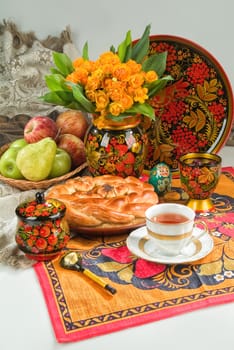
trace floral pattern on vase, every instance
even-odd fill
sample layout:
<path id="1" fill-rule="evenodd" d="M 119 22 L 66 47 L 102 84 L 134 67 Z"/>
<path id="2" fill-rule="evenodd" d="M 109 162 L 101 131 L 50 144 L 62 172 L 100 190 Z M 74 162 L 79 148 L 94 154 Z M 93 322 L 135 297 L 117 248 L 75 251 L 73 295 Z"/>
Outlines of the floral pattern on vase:
<path id="1" fill-rule="evenodd" d="M 85 138 L 85 144 L 86 156 L 90 173 L 94 176 L 97 176 L 107 174 L 124 177 L 131 176 L 139 177 L 144 169 L 144 162 L 146 158 L 147 146 L 147 136 L 138 125 L 138 120 L 134 124 L 128 124 L 124 126 L 118 127 L 108 125 L 103 128 L 99 128 L 93 124 L 90 127 Z"/>

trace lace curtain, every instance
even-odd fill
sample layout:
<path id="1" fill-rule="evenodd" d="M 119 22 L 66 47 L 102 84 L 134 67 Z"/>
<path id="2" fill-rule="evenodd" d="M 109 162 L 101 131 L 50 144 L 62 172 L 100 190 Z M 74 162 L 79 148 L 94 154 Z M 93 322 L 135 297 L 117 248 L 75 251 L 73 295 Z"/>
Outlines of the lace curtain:
<path id="1" fill-rule="evenodd" d="M 34 115 L 39 114 L 48 114 L 57 107 L 41 102 L 39 96 L 43 95 L 47 90 L 44 79 L 45 75 L 50 73 L 50 68 L 53 66 L 52 57 L 52 51 L 64 52 L 73 59 L 79 55 L 77 50 L 71 40 L 71 35 L 69 27 L 61 33 L 60 37 L 56 37 L 48 36 L 45 40 L 39 41 L 33 32 L 24 33 L 19 31 L 16 25 L 11 22 L 4 21 L 0 26 L 0 115 L 11 117 L 20 114 Z"/>

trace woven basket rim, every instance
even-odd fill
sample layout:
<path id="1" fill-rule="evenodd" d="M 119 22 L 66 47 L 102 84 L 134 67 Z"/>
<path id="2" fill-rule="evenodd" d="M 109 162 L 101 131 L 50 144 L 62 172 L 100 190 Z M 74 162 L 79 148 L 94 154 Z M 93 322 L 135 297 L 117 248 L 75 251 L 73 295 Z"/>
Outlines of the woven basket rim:
<path id="1" fill-rule="evenodd" d="M 67 173 L 62 176 L 54 178 L 42 180 L 40 181 L 32 181 L 21 179 L 14 179 L 5 177 L 0 174 L 0 181 L 1 181 L 6 184 L 19 189 L 21 190 L 42 189 L 46 189 L 53 185 L 57 184 L 66 180 L 78 174 L 88 166 L 87 162 L 84 162 L 79 166 L 68 173 Z M 0 147 L 0 157 L 9 147 L 10 143 L 4 145 Z"/>

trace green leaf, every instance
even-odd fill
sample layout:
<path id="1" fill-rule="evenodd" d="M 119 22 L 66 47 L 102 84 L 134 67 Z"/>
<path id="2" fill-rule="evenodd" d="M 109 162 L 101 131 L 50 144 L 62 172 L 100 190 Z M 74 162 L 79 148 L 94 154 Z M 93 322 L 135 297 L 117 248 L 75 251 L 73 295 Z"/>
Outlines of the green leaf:
<path id="1" fill-rule="evenodd" d="M 124 63 L 125 62 L 127 62 L 130 58 L 131 60 L 132 52 L 132 45 L 129 45 L 126 50 L 125 57 Z"/>
<path id="2" fill-rule="evenodd" d="M 155 54 L 150 56 L 144 61 L 142 65 L 142 69 L 147 72 L 147 71 L 152 70 L 156 71 L 159 77 L 161 77 L 165 71 L 166 67 L 167 57 L 167 52 L 163 52 L 161 53 L 155 53 Z"/>
<path id="3" fill-rule="evenodd" d="M 155 119 L 155 114 L 154 110 L 152 106 L 146 103 L 142 104 L 138 103 L 132 107 L 119 115 L 120 116 L 114 116 L 110 114 L 106 116 L 107 120 L 108 118 L 117 121 L 121 121 L 126 118 L 129 118 L 129 116 L 138 115 L 140 114 L 148 117 L 153 120 Z"/>
<path id="4" fill-rule="evenodd" d="M 83 48 L 82 55 L 82 56 L 84 60 L 89 60 L 88 47 L 88 42 L 86 42 Z"/>
<path id="5" fill-rule="evenodd" d="M 61 76 L 61 72 L 57 69 L 53 67 L 51 68 L 50 69 L 51 73 L 54 74 L 60 74 Z"/>
<path id="6" fill-rule="evenodd" d="M 112 53 L 116 53 L 116 50 L 114 46 L 112 45 L 111 44 L 110 50 Z"/>
<path id="7" fill-rule="evenodd" d="M 140 114 L 141 114 L 150 118 L 151 119 L 155 119 L 155 113 L 153 107 L 146 103 L 142 104 L 138 103 L 129 109 L 124 112 L 129 114 L 127 115 Z"/>
<path id="8" fill-rule="evenodd" d="M 86 110 L 87 112 L 92 113 L 95 111 L 95 107 L 94 106 L 84 95 L 83 89 L 79 84 L 75 85 L 76 84 L 71 84 L 72 88 L 73 95 L 76 100 L 82 107 L 82 108 Z"/>
<path id="9" fill-rule="evenodd" d="M 53 52 L 53 59 L 55 64 L 59 70 L 62 75 L 66 77 L 68 75 L 72 72 L 74 71 L 74 70 L 71 59 L 66 55 L 67 54 L 57 52 Z"/>
<path id="10" fill-rule="evenodd" d="M 144 32 L 142 36 L 136 43 L 133 47 L 132 53 L 132 57 L 130 57 L 138 63 L 142 63 L 143 58 L 148 54 L 149 46 L 149 38 L 151 25 L 147 25 Z"/>
<path id="11" fill-rule="evenodd" d="M 128 47 L 131 46 L 132 42 L 131 33 L 130 29 L 126 34 L 126 36 L 124 40 L 118 47 L 118 55 L 120 59 L 121 62 L 126 62 L 125 58 Z"/>
<path id="12" fill-rule="evenodd" d="M 59 90 L 61 91 L 56 91 L 56 93 L 60 99 L 61 98 L 66 104 L 69 103 L 70 103 L 74 101 L 74 99 L 72 91 L 63 91 Z"/>
<path id="13" fill-rule="evenodd" d="M 51 103 L 55 105 L 60 105 L 65 106 L 65 102 L 59 97 L 57 93 L 53 91 L 53 92 L 46 93 L 46 94 L 40 97 L 44 102 Z"/>
<path id="14" fill-rule="evenodd" d="M 48 88 L 52 91 L 56 91 L 61 90 L 64 88 L 66 89 L 66 85 L 64 85 L 64 77 L 60 74 L 52 74 L 54 75 L 49 75 L 45 76 L 45 80 Z"/>
<path id="15" fill-rule="evenodd" d="M 57 92 L 53 92 L 55 91 L 47 93 L 43 96 L 39 98 L 45 102 L 50 103 L 56 105 L 60 105 L 66 107 L 70 109 L 80 110 L 86 112 L 86 108 L 85 110 L 82 105 L 81 105 L 76 101 L 74 99 L 72 92 L 56 91 Z"/>
<path id="16" fill-rule="evenodd" d="M 173 81 L 173 78 L 169 75 L 155 81 L 150 84 L 146 85 L 146 86 L 148 89 L 148 94 L 149 98 L 154 96 L 155 95 L 160 91 L 167 85 L 168 81 Z"/>
<path id="17" fill-rule="evenodd" d="M 66 107 L 70 109 L 79 110 L 84 112 L 88 112 L 76 101 L 72 101 L 71 103 L 66 104 Z"/>

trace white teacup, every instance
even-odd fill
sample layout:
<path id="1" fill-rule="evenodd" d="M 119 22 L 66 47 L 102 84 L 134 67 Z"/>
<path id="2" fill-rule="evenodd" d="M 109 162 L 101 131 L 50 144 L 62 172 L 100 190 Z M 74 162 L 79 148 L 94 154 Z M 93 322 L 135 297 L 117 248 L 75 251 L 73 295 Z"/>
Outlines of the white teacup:
<path id="1" fill-rule="evenodd" d="M 205 232 L 207 232 L 207 228 L 205 223 L 201 221 L 194 223 L 195 216 L 195 212 L 191 208 L 181 204 L 169 203 L 162 203 L 150 207 L 145 211 L 147 232 L 149 236 L 153 239 L 156 246 L 162 254 L 169 256 L 174 256 L 180 254 L 182 250 L 192 239 L 193 231 L 194 227 L 198 224 L 203 226 Z"/>

